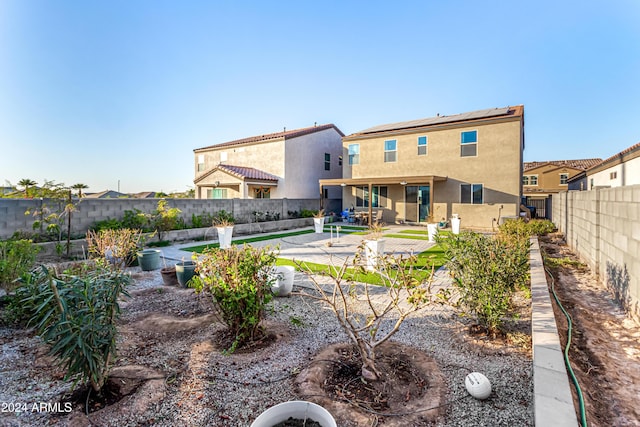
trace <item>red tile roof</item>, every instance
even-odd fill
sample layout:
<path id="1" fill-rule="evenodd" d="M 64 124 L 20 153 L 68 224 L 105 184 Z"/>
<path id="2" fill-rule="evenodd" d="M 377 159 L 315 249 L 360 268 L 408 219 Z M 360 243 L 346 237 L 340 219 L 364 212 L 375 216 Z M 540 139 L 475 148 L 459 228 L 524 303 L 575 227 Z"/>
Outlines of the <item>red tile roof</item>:
<path id="1" fill-rule="evenodd" d="M 345 135 L 333 124 L 326 124 L 324 125 L 316 126 L 279 132 L 262 135 L 254 136 L 217 144 L 195 149 L 194 151 L 206 150 L 207 149 L 238 145 L 243 144 L 259 142 L 284 138 L 285 140 L 294 138 L 333 128 L 342 136 Z"/>
<path id="2" fill-rule="evenodd" d="M 198 183 L 215 172 L 220 171 L 227 173 L 240 179 L 252 179 L 256 180 L 277 182 L 280 179 L 276 176 L 260 170 L 251 167 L 237 166 L 225 164 L 218 164 L 217 166 L 194 179 L 194 183 Z"/>
<path id="3" fill-rule="evenodd" d="M 224 171 L 239 178 L 250 179 L 254 179 L 268 181 L 273 181 L 277 182 L 279 178 L 276 176 L 260 170 L 250 167 L 236 166 L 224 164 L 219 164 L 217 167 L 218 170 Z"/>
<path id="4" fill-rule="evenodd" d="M 601 163 L 603 159 L 597 158 L 592 159 L 563 160 L 542 161 L 524 162 L 524 171 L 526 171 L 537 168 L 541 166 L 548 165 L 553 165 L 559 167 L 570 167 L 576 169 L 583 170 L 583 171 Z"/>

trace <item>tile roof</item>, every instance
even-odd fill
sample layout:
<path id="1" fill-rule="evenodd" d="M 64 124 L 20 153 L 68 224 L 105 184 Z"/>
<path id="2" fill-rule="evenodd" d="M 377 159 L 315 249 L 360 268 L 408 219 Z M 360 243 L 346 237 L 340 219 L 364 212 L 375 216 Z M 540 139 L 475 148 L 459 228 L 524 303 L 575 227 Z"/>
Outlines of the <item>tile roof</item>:
<path id="1" fill-rule="evenodd" d="M 526 171 L 540 167 L 546 165 L 553 165 L 559 167 L 570 167 L 576 169 L 583 170 L 583 171 L 601 163 L 603 159 L 597 158 L 592 159 L 563 160 L 542 161 L 524 162 L 524 171 Z"/>
<path id="2" fill-rule="evenodd" d="M 217 166 L 197 177 L 194 181 L 194 183 L 198 183 L 215 172 L 220 171 L 227 173 L 240 179 L 252 179 L 256 180 L 277 182 L 280 179 L 276 176 L 260 170 L 251 167 L 237 166 L 225 164 L 218 164 Z"/>
<path id="3" fill-rule="evenodd" d="M 219 164 L 217 167 L 218 170 L 224 171 L 239 178 L 250 179 L 254 179 L 268 181 L 273 181 L 277 182 L 279 178 L 276 176 L 260 170 L 250 167 L 236 166 L 224 164 Z"/>
<path id="4" fill-rule="evenodd" d="M 639 142 L 612 156 L 604 160 L 602 163 L 609 163 L 617 159 L 622 158 L 626 155 L 632 152 L 636 151 L 640 149 L 640 142 Z"/>
<path id="5" fill-rule="evenodd" d="M 217 144 L 195 149 L 194 151 L 198 151 L 207 149 L 238 145 L 273 140 L 284 138 L 285 140 L 294 138 L 333 128 L 342 136 L 345 135 L 333 124 L 327 124 L 323 125 L 315 126 L 304 128 L 291 130 L 287 131 L 286 129 L 280 132 L 254 136 Z"/>
<path id="6" fill-rule="evenodd" d="M 380 125 L 372 127 L 350 135 L 347 137 L 390 131 L 424 127 L 428 126 L 470 121 L 492 118 L 510 116 L 522 116 L 525 108 L 521 105 L 517 106 L 487 109 L 452 115 L 447 116 L 445 115 L 415 120 Z"/>

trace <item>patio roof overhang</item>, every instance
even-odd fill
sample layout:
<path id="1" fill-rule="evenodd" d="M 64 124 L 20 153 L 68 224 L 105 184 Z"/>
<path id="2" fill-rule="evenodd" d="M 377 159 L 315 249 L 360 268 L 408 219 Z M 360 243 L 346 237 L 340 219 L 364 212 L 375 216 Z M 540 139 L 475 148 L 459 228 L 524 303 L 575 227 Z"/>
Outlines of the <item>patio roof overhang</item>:
<path id="1" fill-rule="evenodd" d="M 432 175 L 422 175 L 420 176 L 406 176 L 384 177 L 356 178 L 319 179 L 319 184 L 321 188 L 325 186 L 346 186 L 369 185 L 403 185 L 422 184 L 434 182 L 443 182 L 447 180 L 447 177 Z"/>

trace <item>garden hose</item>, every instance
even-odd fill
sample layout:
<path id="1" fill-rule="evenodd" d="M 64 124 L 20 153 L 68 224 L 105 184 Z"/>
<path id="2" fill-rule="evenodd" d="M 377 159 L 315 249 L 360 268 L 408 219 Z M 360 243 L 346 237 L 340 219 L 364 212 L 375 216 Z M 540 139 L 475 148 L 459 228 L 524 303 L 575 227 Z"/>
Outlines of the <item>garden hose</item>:
<path id="1" fill-rule="evenodd" d="M 561 303 L 555 291 L 555 280 L 549 269 L 545 265 L 545 269 L 551 280 L 551 290 L 555 300 L 561 310 L 567 319 L 568 323 L 567 332 L 567 343 L 564 349 L 564 358 L 567 369 L 575 388 L 579 401 L 580 421 L 581 427 L 587 427 L 586 413 L 583 394 L 572 368 L 569 359 L 569 349 L 571 344 L 572 334 L 572 321 L 570 316 Z"/>

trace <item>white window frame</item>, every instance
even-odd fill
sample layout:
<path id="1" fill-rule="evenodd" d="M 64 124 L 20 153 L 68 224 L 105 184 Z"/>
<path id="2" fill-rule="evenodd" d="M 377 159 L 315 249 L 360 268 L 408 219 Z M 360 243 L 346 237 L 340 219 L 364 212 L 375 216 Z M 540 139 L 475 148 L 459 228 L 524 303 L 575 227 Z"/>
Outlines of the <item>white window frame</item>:
<path id="1" fill-rule="evenodd" d="M 567 173 L 560 173 L 559 176 L 559 181 L 560 185 L 568 185 L 569 174 Z M 563 184 L 562 180 L 563 182 L 563 176 L 565 176 L 566 177 L 564 181 L 565 181 Z"/>
<path id="2" fill-rule="evenodd" d="M 428 136 L 424 135 L 423 136 L 419 136 L 417 140 L 417 147 L 418 147 L 417 151 L 417 155 L 420 156 L 424 156 L 428 155 Z M 424 138 L 425 143 L 424 144 L 420 144 L 420 138 Z M 424 153 L 421 153 L 419 149 L 424 148 Z"/>
<path id="3" fill-rule="evenodd" d="M 360 144 L 349 144 L 348 147 L 348 163 L 350 166 L 359 164 L 360 148 Z M 352 151 L 351 147 L 353 147 L 357 150 L 355 150 L 352 155 Z"/>
<path id="4" fill-rule="evenodd" d="M 467 130 L 461 131 L 460 136 L 460 146 L 461 150 L 460 153 L 460 157 L 477 157 L 478 155 L 478 148 L 479 134 L 477 129 L 470 129 L 472 130 Z M 476 141 L 474 142 L 462 142 L 462 135 L 466 133 L 470 133 L 471 132 L 475 132 L 476 137 Z M 462 153 L 463 147 L 467 146 L 471 146 L 472 145 L 476 146 L 475 147 L 475 154 L 473 155 L 463 155 Z"/>
<path id="5" fill-rule="evenodd" d="M 384 162 L 387 163 L 393 163 L 397 162 L 397 148 L 398 142 L 397 144 L 397 139 L 390 139 L 384 141 Z M 394 144 L 394 149 L 392 150 L 387 150 L 387 143 L 389 142 L 393 142 Z M 393 153 L 393 156 L 390 155 Z M 393 159 L 390 158 L 393 157 Z"/>
<path id="6" fill-rule="evenodd" d="M 523 175 L 523 185 L 526 186 L 538 186 L 538 175 L 536 174 L 534 175 Z M 533 183 L 533 182 L 535 178 L 535 183 Z"/>

